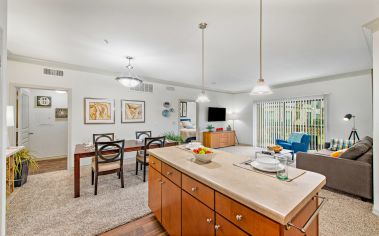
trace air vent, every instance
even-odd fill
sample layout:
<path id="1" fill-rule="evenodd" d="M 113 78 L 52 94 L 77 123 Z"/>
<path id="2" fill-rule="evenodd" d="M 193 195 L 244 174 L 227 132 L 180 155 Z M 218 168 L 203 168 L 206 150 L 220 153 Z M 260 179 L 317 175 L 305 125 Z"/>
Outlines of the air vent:
<path id="1" fill-rule="evenodd" d="M 166 90 L 171 91 L 175 91 L 175 87 L 169 86 L 168 87 L 167 85 Z"/>
<path id="2" fill-rule="evenodd" d="M 141 83 L 141 84 L 135 87 L 130 88 L 130 91 L 134 91 L 143 92 L 153 93 L 153 84 L 143 83 Z"/>
<path id="3" fill-rule="evenodd" d="M 62 70 L 58 70 L 46 68 L 43 69 L 43 74 L 48 75 L 54 76 L 58 76 L 63 77 L 64 75 L 64 71 Z"/>

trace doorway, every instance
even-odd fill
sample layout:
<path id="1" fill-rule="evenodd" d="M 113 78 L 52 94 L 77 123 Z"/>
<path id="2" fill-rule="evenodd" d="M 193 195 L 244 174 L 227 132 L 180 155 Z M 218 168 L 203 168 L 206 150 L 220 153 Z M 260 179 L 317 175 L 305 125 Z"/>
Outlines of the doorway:
<path id="1" fill-rule="evenodd" d="M 67 169 L 68 143 L 68 98 L 67 91 L 61 90 L 53 90 L 29 88 L 16 88 L 16 146 L 24 146 L 29 150 L 31 155 L 36 159 L 39 166 L 38 170 L 32 170 L 30 174 L 37 174 Z"/>
<path id="2" fill-rule="evenodd" d="M 178 128 L 179 134 L 182 138 L 184 142 L 189 142 L 193 141 L 198 140 L 200 139 L 199 134 L 199 124 L 198 119 L 199 121 L 198 112 L 198 105 L 195 101 L 191 100 L 180 99 L 179 102 L 179 107 Z"/>

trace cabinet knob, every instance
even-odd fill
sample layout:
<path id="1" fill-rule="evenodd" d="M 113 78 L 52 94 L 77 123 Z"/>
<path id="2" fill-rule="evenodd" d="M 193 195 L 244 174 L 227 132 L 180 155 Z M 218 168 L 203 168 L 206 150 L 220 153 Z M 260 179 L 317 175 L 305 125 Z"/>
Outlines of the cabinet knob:
<path id="1" fill-rule="evenodd" d="M 237 221 L 241 221 L 243 217 L 241 216 L 243 215 L 238 215 L 240 214 L 236 215 L 236 219 Z"/>
<path id="2" fill-rule="evenodd" d="M 167 172 L 166 175 L 168 176 L 172 174 L 172 172 Z"/>
<path id="3" fill-rule="evenodd" d="M 197 190 L 197 187 L 192 187 L 191 191 L 194 192 L 198 191 Z"/>
<path id="4" fill-rule="evenodd" d="M 151 164 L 155 164 L 154 160 L 153 162 L 152 160 Z"/>
<path id="5" fill-rule="evenodd" d="M 160 184 L 164 184 L 165 182 L 164 181 L 160 181 Z"/>
<path id="6" fill-rule="evenodd" d="M 207 218 L 206 220 L 208 224 L 211 224 L 212 223 L 212 219 L 211 218 Z"/>
<path id="7" fill-rule="evenodd" d="M 217 224 L 214 226 L 216 231 L 218 231 L 221 226 Z"/>

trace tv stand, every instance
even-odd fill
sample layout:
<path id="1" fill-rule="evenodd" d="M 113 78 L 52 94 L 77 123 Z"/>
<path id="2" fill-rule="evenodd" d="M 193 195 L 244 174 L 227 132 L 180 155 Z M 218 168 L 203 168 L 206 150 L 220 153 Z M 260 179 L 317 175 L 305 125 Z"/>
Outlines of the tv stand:
<path id="1" fill-rule="evenodd" d="M 215 132 L 203 132 L 203 145 L 210 148 L 220 148 L 224 147 L 233 146 L 235 145 L 235 131 L 217 131 Z"/>

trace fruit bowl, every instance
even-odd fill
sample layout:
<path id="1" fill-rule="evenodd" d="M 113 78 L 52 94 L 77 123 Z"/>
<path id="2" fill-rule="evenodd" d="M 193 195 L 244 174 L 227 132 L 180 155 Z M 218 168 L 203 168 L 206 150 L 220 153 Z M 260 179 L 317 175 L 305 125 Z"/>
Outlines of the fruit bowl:
<path id="1" fill-rule="evenodd" d="M 283 149 L 283 147 L 279 145 L 276 145 L 272 146 L 268 146 L 267 149 L 271 151 L 274 151 L 276 153 L 280 153 Z"/>
<path id="2" fill-rule="evenodd" d="M 195 159 L 205 163 L 211 162 L 215 155 L 216 154 L 208 149 L 209 148 L 202 147 L 200 148 L 199 148 L 192 150 L 192 154 L 194 155 Z"/>

